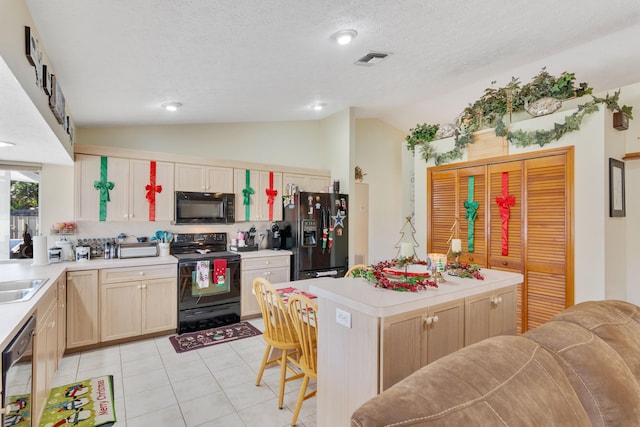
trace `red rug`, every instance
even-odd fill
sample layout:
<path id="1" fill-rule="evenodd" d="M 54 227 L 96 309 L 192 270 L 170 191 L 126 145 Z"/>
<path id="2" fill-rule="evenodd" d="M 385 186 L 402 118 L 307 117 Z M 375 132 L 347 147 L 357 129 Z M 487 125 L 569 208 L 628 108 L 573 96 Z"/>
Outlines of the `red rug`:
<path id="1" fill-rule="evenodd" d="M 261 335 L 261 332 L 248 322 L 241 322 L 231 325 L 178 335 L 170 336 L 169 339 L 175 350 L 178 353 L 199 349 L 214 345 L 250 337 Z"/>

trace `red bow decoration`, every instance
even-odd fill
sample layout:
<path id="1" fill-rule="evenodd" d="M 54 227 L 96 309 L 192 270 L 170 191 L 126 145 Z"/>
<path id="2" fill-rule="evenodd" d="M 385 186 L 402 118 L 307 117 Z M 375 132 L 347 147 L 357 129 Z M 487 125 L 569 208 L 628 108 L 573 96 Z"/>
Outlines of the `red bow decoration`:
<path id="1" fill-rule="evenodd" d="M 145 186 L 146 194 L 146 198 L 149 202 L 149 221 L 155 221 L 156 202 L 156 198 L 155 194 L 162 192 L 162 185 L 156 185 L 156 162 L 151 160 L 150 165 L 150 183 Z"/>
<path id="2" fill-rule="evenodd" d="M 267 196 L 267 202 L 269 206 L 269 221 L 273 221 L 273 206 L 275 198 L 278 194 L 277 190 L 273 188 L 273 181 L 274 179 L 273 172 L 269 172 L 269 188 L 266 189 L 265 192 Z"/>
<path id="3" fill-rule="evenodd" d="M 510 217 L 510 207 L 516 205 L 515 197 L 512 195 L 508 195 L 508 172 L 502 172 L 502 197 L 496 197 L 496 202 L 499 207 L 500 214 L 502 221 L 502 246 L 501 251 L 502 255 L 507 256 L 508 254 L 508 221 Z"/>

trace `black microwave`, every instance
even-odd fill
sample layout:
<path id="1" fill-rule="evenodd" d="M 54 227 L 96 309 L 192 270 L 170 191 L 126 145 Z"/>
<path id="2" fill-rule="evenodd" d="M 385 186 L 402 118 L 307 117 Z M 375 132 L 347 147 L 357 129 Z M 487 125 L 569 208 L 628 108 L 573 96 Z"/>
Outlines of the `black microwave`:
<path id="1" fill-rule="evenodd" d="M 188 192 L 179 191 L 175 191 L 175 224 L 230 224 L 235 222 L 235 195 L 228 193 Z"/>

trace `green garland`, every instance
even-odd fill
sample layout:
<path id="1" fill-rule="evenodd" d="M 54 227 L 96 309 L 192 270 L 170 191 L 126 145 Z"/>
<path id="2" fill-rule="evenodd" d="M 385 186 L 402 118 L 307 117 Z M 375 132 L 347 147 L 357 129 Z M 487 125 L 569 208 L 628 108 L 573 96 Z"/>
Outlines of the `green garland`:
<path id="1" fill-rule="evenodd" d="M 528 85 L 521 86 L 515 77 L 506 87 L 499 89 L 486 89 L 484 95 L 477 101 L 466 108 L 460 116 L 453 149 L 439 154 L 432 143 L 436 138 L 439 125 L 422 124 L 411 130 L 406 138 L 408 150 L 415 153 L 415 148 L 419 147 L 422 158 L 426 161 L 433 159 L 436 165 L 447 163 L 462 158 L 462 154 L 467 145 L 473 142 L 472 134 L 480 129 L 485 125 L 495 127 L 495 135 L 504 137 L 516 147 L 525 147 L 535 145 L 542 147 L 561 138 L 567 133 L 579 130 L 584 117 L 599 110 L 598 104 L 603 104 L 612 112 L 620 111 L 632 120 L 632 107 L 618 104 L 620 90 L 612 96 L 608 94 L 603 98 L 592 96 L 592 100 L 578 107 L 574 113 L 565 117 L 564 123 L 555 123 L 553 128 L 549 130 L 526 131 L 522 130 L 509 131 L 503 119 L 507 112 L 524 111 L 525 100 L 532 101 L 550 96 L 560 100 L 592 93 L 592 89 L 585 83 L 580 83 L 578 87 L 574 87 L 575 74 L 563 72 L 559 78 L 551 77 L 544 68 Z"/>

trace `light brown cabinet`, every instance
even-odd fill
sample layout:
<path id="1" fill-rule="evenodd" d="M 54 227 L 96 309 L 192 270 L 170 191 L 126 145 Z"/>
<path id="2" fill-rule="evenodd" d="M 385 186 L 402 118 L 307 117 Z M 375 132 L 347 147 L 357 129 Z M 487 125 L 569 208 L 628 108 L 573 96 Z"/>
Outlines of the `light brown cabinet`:
<path id="1" fill-rule="evenodd" d="M 465 307 L 464 299 L 451 302 L 432 306 L 425 310 L 420 310 L 389 317 L 382 318 L 381 333 L 381 392 L 427 364 L 464 347 Z"/>
<path id="2" fill-rule="evenodd" d="M 465 312 L 467 316 L 465 320 L 465 346 L 467 346 L 493 336 L 502 335 L 516 335 L 517 286 L 507 288 L 501 289 L 497 291 L 480 294 L 465 299 Z"/>
<path id="3" fill-rule="evenodd" d="M 58 363 L 63 356 L 66 346 L 66 276 L 61 276 L 57 282 L 57 290 L 58 294 L 57 303 L 57 330 L 58 334 L 57 339 L 57 355 Z"/>
<path id="4" fill-rule="evenodd" d="M 244 318 L 256 317 L 261 315 L 261 310 L 252 289 L 254 278 L 263 278 L 274 284 L 288 282 L 290 279 L 290 255 L 279 255 L 277 256 L 269 256 L 250 258 L 243 258 L 241 261 L 241 317 Z"/>
<path id="5" fill-rule="evenodd" d="M 99 307 L 98 270 L 84 270 L 82 271 L 72 271 L 67 273 L 67 284 L 66 288 L 67 294 L 66 316 L 67 320 L 67 334 L 66 345 L 68 349 L 95 344 L 99 342 Z"/>
<path id="6" fill-rule="evenodd" d="M 235 169 L 234 190 L 236 197 L 236 213 L 235 217 L 237 222 L 247 221 L 269 221 L 271 211 L 273 221 L 277 221 L 282 220 L 282 194 L 283 196 L 282 176 L 282 172 L 274 172 L 253 170 L 249 170 L 249 185 L 253 192 L 249 197 L 249 203 L 248 207 L 249 217 L 247 220 L 247 207 L 244 203 L 244 198 L 243 191 L 247 186 L 247 170 L 243 169 Z M 269 199 L 267 193 L 267 189 L 274 190 L 277 194 L 273 199 L 273 203 L 270 210 Z"/>
<path id="7" fill-rule="evenodd" d="M 129 267 L 100 270 L 100 297 L 101 329 L 100 340 L 103 342 L 168 330 L 176 329 L 177 315 L 176 264 L 172 264 L 133 268 Z"/>
<path id="8" fill-rule="evenodd" d="M 151 178 L 151 161 L 145 160 L 130 160 L 130 186 L 128 204 L 128 220 L 141 222 L 144 221 L 172 221 L 174 218 L 174 167 L 173 163 L 155 161 L 155 172 L 153 173 L 155 185 L 153 192 L 153 211 L 151 211 L 151 203 L 147 196 L 149 194 L 152 183 Z"/>
<path id="9" fill-rule="evenodd" d="M 283 188 L 287 189 L 289 185 L 295 185 L 299 191 L 312 192 L 325 192 L 327 188 L 331 185 L 331 180 L 330 176 L 289 173 L 283 173 Z M 343 188 L 341 192 L 346 192 Z"/>
<path id="10" fill-rule="evenodd" d="M 105 221 L 150 221 L 150 203 L 147 197 L 147 185 L 151 185 L 151 161 L 143 160 L 135 160 L 113 157 L 106 157 L 106 181 L 114 186 L 108 191 L 109 201 L 105 203 L 106 213 Z M 76 202 L 76 221 L 100 221 L 101 200 L 100 195 L 101 191 L 95 188 L 94 183 L 101 181 L 102 156 L 77 154 L 75 158 Z M 169 221 L 173 219 L 174 180 L 174 169 L 172 163 L 164 162 L 155 162 L 155 176 L 156 191 L 154 191 L 155 209 L 155 221 Z"/>
<path id="11" fill-rule="evenodd" d="M 572 237 L 573 147 L 564 148 L 433 167 L 427 170 L 428 252 L 446 253 L 449 249 L 448 240 L 453 231 L 463 242 L 463 254 L 460 260 L 495 269 L 523 273 L 524 281 L 517 291 L 517 332 L 524 332 L 545 322 L 556 313 L 573 304 L 573 241 Z M 478 201 L 477 217 L 474 223 L 474 254 L 465 249 L 468 236 L 468 221 L 465 217 L 464 201 L 469 200 L 468 185 L 470 176 L 474 177 L 474 201 Z M 503 223 L 499 201 L 503 196 L 512 197 L 508 209 L 503 211 L 509 218 Z"/>
<path id="12" fill-rule="evenodd" d="M 179 163 L 175 163 L 175 191 L 210 192 L 233 193 L 234 188 L 233 179 L 233 169 L 231 168 L 189 164 Z"/>
<path id="13" fill-rule="evenodd" d="M 58 284 L 54 284 L 41 299 L 36 309 L 36 329 L 33 340 L 32 393 L 32 408 L 34 420 L 39 420 L 41 416 L 51 388 L 55 379 L 59 360 L 58 353 Z"/>

